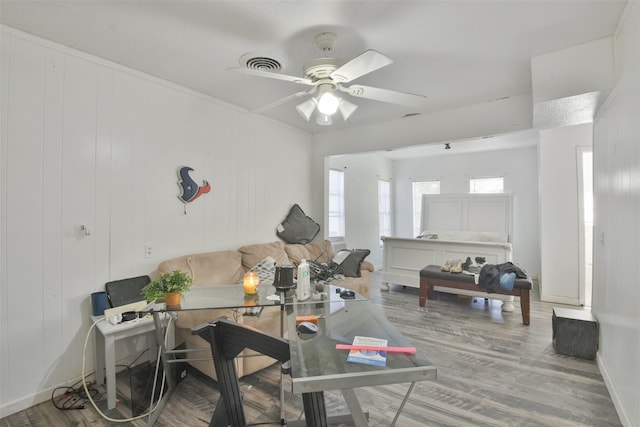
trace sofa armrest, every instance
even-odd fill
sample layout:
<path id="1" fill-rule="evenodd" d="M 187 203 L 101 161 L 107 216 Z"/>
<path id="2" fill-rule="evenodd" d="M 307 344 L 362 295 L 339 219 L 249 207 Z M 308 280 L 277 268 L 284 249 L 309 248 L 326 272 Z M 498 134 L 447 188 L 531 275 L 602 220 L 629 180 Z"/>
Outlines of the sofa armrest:
<path id="1" fill-rule="evenodd" d="M 363 260 L 362 264 L 361 265 L 361 270 L 366 270 L 370 272 L 374 272 L 375 270 L 373 264 L 366 260 Z"/>

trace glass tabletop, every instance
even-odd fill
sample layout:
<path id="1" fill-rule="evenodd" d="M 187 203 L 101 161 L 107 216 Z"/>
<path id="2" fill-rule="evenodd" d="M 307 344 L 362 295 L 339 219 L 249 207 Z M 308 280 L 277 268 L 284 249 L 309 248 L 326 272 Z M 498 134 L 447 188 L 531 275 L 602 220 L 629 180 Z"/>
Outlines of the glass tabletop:
<path id="1" fill-rule="evenodd" d="M 226 285 L 204 285 L 194 286 L 182 296 L 180 305 L 166 307 L 166 311 L 181 311 L 214 309 L 271 306 L 305 304 L 321 304 L 326 301 L 338 299 L 344 301 L 340 296 L 339 292 L 342 288 L 326 284 L 318 287 L 312 285 L 312 294 L 308 299 L 301 301 L 296 298 L 296 291 L 295 287 L 285 291 L 278 290 L 272 285 L 260 285 L 257 294 L 251 295 L 244 294 L 244 288 L 242 284 L 228 284 Z M 367 301 L 362 295 L 355 293 L 351 301 Z"/>
<path id="2" fill-rule="evenodd" d="M 414 347 L 388 320 L 382 308 L 369 302 L 332 300 L 321 304 L 299 304 L 287 308 L 293 384 L 293 392 L 298 393 L 349 388 L 424 380 L 434 380 L 436 376 L 436 369 L 428 360 L 399 353 L 387 353 L 385 366 L 375 366 L 347 361 L 349 350 L 336 350 L 336 344 L 352 344 L 355 336 L 385 339 L 388 347 Z M 318 333 L 312 335 L 296 332 L 296 319 L 301 316 L 317 316 Z"/>

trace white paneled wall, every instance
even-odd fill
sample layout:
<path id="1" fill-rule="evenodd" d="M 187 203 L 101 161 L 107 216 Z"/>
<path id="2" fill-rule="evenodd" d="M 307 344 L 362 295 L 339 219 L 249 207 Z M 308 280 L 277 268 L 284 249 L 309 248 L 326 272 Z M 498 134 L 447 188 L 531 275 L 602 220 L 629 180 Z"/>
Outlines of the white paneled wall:
<path id="1" fill-rule="evenodd" d="M 80 378 L 82 349 L 90 321 L 89 293 L 103 289 L 105 281 L 152 273 L 160 261 L 181 254 L 236 248 L 243 244 L 276 241 L 275 228 L 295 202 L 313 216 L 310 193 L 310 135 L 244 112 L 180 87 L 4 27 L 2 31 L 0 189 L 0 418 L 50 397 L 51 388 Z M 206 179 L 213 189 L 185 208 L 179 199 L 177 168 L 184 165 L 194 168 L 191 176 L 199 183 Z M 153 247 L 153 258 L 145 258 L 145 245 Z M 87 353 L 88 366 L 93 369 L 93 350 Z M 80 231 L 85 224 L 91 235 Z"/>
<path id="2" fill-rule="evenodd" d="M 366 248 L 372 252 L 366 259 L 377 268 L 382 268 L 383 258 L 383 253 L 379 237 L 378 179 L 391 180 L 393 176 L 393 162 L 375 153 L 367 153 L 342 156 L 331 156 L 327 162 L 327 175 L 329 168 L 344 170 L 345 176 L 345 241 L 344 248 L 350 249 L 357 248 Z"/>
<path id="3" fill-rule="evenodd" d="M 594 205 L 595 209 L 593 287 L 593 312 L 599 321 L 600 335 L 598 358 L 599 366 L 624 426 L 640 426 L 640 420 L 640 287 L 638 279 L 640 273 L 640 144 L 640 28 L 640 2 L 630 2 L 620 30 L 615 39 L 618 85 L 602 110 L 598 112 L 594 125 Z"/>
<path id="4" fill-rule="evenodd" d="M 577 162 L 578 147 L 592 147 L 592 123 L 557 128 L 541 130 L 539 157 L 541 166 L 539 175 L 540 201 L 539 213 L 540 217 L 540 250 L 541 256 L 540 296 L 542 301 L 580 306 L 580 264 L 579 256 L 582 252 L 580 247 L 579 232 L 580 224 L 578 191 L 580 191 Z"/>

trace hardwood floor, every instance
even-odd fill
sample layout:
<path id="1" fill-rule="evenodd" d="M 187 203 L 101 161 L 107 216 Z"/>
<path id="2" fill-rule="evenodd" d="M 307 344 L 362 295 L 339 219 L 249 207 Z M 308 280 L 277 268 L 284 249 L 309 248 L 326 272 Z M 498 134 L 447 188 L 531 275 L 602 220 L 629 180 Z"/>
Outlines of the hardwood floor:
<path id="1" fill-rule="evenodd" d="M 500 301 L 465 298 L 441 293 L 424 308 L 418 307 L 418 290 L 392 285 L 389 291 L 380 291 L 380 271 L 372 275 L 371 302 L 383 305 L 388 317 L 417 348 L 419 353 L 431 361 L 438 369 L 438 381 L 417 383 L 396 425 L 401 426 L 621 426 L 620 422 L 595 361 L 582 360 L 555 354 L 551 342 L 552 305 L 540 302 L 538 293 L 532 294 L 530 327 L 523 326 L 518 304 L 514 313 L 501 313 Z M 217 388 L 203 381 L 197 375 L 189 375 L 178 385 L 156 426 L 207 426 L 218 395 Z M 119 423 L 106 421 L 88 404 L 84 410 L 60 411 L 48 401 L 0 420 L 0 426 L 145 426 L 147 420 Z M 240 380 L 248 423 L 279 425 L 279 368 L 274 366 Z M 406 384 L 356 390 L 362 404 L 370 413 L 371 426 L 389 426 L 407 388 Z M 118 389 L 121 402 L 116 409 L 106 413 L 113 418 L 130 417 L 128 382 L 126 370 L 118 376 Z M 301 398 L 286 393 L 286 417 L 293 420 L 301 415 Z M 329 411 L 344 408 L 342 397 L 336 393 L 326 393 Z M 106 398 L 102 395 L 98 397 L 99 407 L 104 408 Z"/>

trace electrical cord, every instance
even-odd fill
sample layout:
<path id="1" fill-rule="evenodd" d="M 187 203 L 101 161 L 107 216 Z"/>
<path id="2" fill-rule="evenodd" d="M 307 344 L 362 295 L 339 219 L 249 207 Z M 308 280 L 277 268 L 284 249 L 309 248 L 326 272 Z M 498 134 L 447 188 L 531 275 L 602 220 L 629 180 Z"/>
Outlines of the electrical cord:
<path id="1" fill-rule="evenodd" d="M 60 410 L 74 410 L 83 409 L 86 407 L 87 395 L 83 389 L 75 387 L 81 382 L 79 380 L 71 386 L 56 387 L 52 392 L 51 401 L 54 407 Z M 100 394 L 98 390 L 92 387 L 88 390 L 92 398 Z M 65 391 L 61 394 L 55 395 L 61 390 Z M 86 376 L 92 375 L 90 374 Z"/>
<path id="2" fill-rule="evenodd" d="M 97 406 L 89 390 L 86 380 L 85 372 L 86 360 L 86 350 L 91 333 L 97 324 L 102 321 L 106 321 L 106 318 L 100 318 L 93 323 L 89 329 L 86 336 L 83 349 L 82 362 L 82 374 L 81 379 L 85 394 L 87 399 L 98 413 L 106 420 L 117 423 L 121 423 L 133 421 L 144 418 L 151 415 L 158 407 L 162 399 L 165 384 L 166 372 L 163 371 L 162 382 L 159 398 L 155 406 L 152 407 L 147 413 L 134 417 L 126 419 L 115 419 L 108 416 L 101 411 Z M 154 381 L 154 391 L 161 357 L 161 349 L 159 346 L 156 364 L 156 369 Z M 164 340 L 164 345 L 167 345 L 168 332 L 173 319 L 170 315 L 165 331 Z M 150 407 L 153 405 L 154 392 L 152 393 Z"/>

